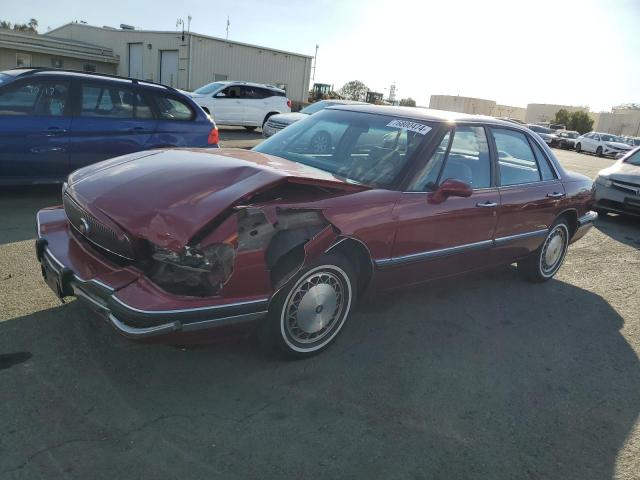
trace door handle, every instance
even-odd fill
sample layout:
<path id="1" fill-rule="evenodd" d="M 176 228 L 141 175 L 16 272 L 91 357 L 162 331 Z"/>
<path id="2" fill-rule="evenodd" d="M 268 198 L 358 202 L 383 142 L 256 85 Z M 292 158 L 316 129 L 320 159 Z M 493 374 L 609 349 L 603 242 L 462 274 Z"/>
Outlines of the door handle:
<path id="1" fill-rule="evenodd" d="M 487 202 L 482 202 L 476 203 L 476 207 L 487 208 L 492 208 L 497 207 L 498 204 L 496 202 L 486 201 Z"/>
<path id="2" fill-rule="evenodd" d="M 559 192 L 553 192 L 547 194 L 546 197 L 551 198 L 561 198 L 565 197 L 565 193 Z"/>

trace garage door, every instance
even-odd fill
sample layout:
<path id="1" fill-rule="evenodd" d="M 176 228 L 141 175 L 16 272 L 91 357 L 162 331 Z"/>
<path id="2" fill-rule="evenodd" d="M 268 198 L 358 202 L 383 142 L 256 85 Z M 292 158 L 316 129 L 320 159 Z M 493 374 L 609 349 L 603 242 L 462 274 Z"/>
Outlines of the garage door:
<path id="1" fill-rule="evenodd" d="M 177 87 L 178 73 L 178 50 L 165 50 L 161 52 L 160 83 L 174 87 Z"/>
<path id="2" fill-rule="evenodd" d="M 131 78 L 142 79 L 143 77 L 142 63 L 143 43 L 129 43 L 129 69 L 128 76 Z"/>

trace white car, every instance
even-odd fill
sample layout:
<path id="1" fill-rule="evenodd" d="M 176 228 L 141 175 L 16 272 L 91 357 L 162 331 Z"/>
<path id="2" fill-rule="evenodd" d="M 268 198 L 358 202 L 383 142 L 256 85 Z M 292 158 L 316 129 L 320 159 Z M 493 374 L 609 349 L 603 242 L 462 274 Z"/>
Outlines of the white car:
<path id="1" fill-rule="evenodd" d="M 291 109 L 291 101 L 286 96 L 286 91 L 270 85 L 236 81 L 213 82 L 199 88 L 193 92 L 185 92 L 212 117 L 217 125 L 224 125 L 243 126 L 249 130 L 253 130 L 258 127 L 262 127 L 271 116 L 280 113 L 289 113 Z"/>
<path id="2" fill-rule="evenodd" d="M 575 148 L 577 152 L 585 151 L 584 152 L 596 153 L 599 157 L 604 155 L 614 157 L 621 153 L 625 153 L 633 148 L 628 145 L 620 138 L 610 134 L 597 132 L 591 132 L 577 138 Z"/>

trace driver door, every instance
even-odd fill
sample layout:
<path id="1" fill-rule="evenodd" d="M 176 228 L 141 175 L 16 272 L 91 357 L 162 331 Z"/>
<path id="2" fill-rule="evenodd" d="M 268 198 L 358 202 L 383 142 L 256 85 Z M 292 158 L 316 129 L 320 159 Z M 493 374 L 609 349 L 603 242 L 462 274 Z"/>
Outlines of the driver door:
<path id="1" fill-rule="evenodd" d="M 388 274 L 393 272 L 392 284 L 412 284 L 435 278 L 456 274 L 492 264 L 493 242 L 500 202 L 500 194 L 492 179 L 492 166 L 485 128 L 480 126 L 458 126 L 445 134 L 436 151 L 418 174 L 393 211 L 398 224 L 391 258 L 379 262 L 379 267 L 390 268 Z M 468 198 L 450 197 L 439 203 L 434 201 L 434 193 L 438 186 L 447 179 L 459 180 L 472 186 L 472 194 Z"/>
<path id="2" fill-rule="evenodd" d="M 217 124 L 232 125 L 242 125 L 245 117 L 245 109 L 241 93 L 241 87 L 232 85 L 213 95 L 213 113 L 214 119 Z"/>

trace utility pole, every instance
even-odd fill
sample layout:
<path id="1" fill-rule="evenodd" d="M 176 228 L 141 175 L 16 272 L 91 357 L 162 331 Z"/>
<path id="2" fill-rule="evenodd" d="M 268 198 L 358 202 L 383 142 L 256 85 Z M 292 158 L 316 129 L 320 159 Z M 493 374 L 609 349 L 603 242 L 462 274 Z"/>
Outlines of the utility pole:
<path id="1" fill-rule="evenodd" d="M 313 69 L 312 82 L 315 83 L 315 76 L 317 61 L 317 54 L 319 46 L 320 45 L 316 44 L 314 58 L 314 64 Z"/>
<path id="2" fill-rule="evenodd" d="M 226 28 L 226 38 L 228 41 L 229 35 L 229 31 L 230 23 L 229 16 L 227 17 Z"/>

